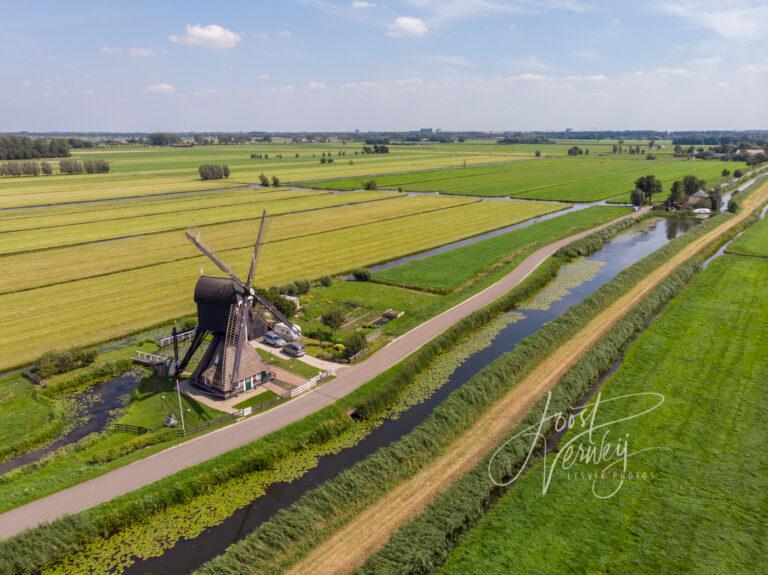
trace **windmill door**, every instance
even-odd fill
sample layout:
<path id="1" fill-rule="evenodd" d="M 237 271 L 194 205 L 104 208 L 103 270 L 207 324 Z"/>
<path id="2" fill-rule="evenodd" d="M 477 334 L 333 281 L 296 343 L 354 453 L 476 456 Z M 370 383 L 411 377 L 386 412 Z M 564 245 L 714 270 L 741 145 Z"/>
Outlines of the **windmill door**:
<path id="1" fill-rule="evenodd" d="M 244 383 L 244 387 L 245 391 L 247 391 L 253 389 L 253 379 L 254 378 L 250 377 L 246 379 Z"/>

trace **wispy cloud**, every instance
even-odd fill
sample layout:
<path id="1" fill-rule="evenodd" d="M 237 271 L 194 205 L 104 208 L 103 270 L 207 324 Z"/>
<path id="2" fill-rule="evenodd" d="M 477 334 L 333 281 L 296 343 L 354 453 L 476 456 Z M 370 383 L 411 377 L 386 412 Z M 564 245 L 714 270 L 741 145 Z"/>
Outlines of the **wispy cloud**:
<path id="1" fill-rule="evenodd" d="M 351 8 L 356 9 L 364 9 L 371 8 L 375 6 L 375 3 L 364 1 L 356 0 L 351 3 Z"/>
<path id="2" fill-rule="evenodd" d="M 529 56 L 527 57 L 507 60 L 508 63 L 515 67 L 530 70 L 549 70 L 553 69 L 553 66 L 543 63 L 534 56 Z"/>
<path id="3" fill-rule="evenodd" d="M 659 1 L 652 5 L 658 11 L 678 17 L 688 21 L 694 26 L 711 30 L 722 37 L 737 41 L 747 42 L 761 39 L 768 28 L 768 3 L 762 0 L 682 0 L 680 1 Z"/>
<path id="4" fill-rule="evenodd" d="M 393 37 L 404 37 L 409 36 L 418 37 L 425 36 L 428 32 L 428 28 L 424 22 L 419 18 L 407 16 L 401 16 L 396 18 L 393 22 L 388 25 L 388 30 L 387 35 Z"/>
<path id="5" fill-rule="evenodd" d="M 425 61 L 433 63 L 457 68 L 462 67 L 474 67 L 475 64 L 467 60 L 464 56 L 458 55 L 437 54 L 424 57 Z"/>
<path id="6" fill-rule="evenodd" d="M 545 10 L 563 10 L 573 12 L 583 12 L 589 8 L 586 4 L 577 0 L 407 0 L 408 4 L 426 12 L 434 19 L 446 21 L 462 20 L 467 18 L 484 16 L 490 14 L 535 12 Z"/>
<path id="7" fill-rule="evenodd" d="M 171 85 L 164 82 L 154 84 L 146 87 L 146 91 L 150 93 L 163 94 L 175 94 L 176 92 L 175 88 Z"/>
<path id="8" fill-rule="evenodd" d="M 187 24 L 185 28 L 185 32 L 182 36 L 174 35 L 169 35 L 169 41 L 176 43 L 180 43 L 220 50 L 234 48 L 241 40 L 241 36 L 238 34 L 221 26 L 213 24 L 204 26 Z"/>
<path id="9" fill-rule="evenodd" d="M 101 49 L 101 53 L 108 55 L 125 55 L 134 58 L 148 58 L 155 57 L 157 54 L 153 49 L 140 47 L 118 48 L 104 46 Z"/>

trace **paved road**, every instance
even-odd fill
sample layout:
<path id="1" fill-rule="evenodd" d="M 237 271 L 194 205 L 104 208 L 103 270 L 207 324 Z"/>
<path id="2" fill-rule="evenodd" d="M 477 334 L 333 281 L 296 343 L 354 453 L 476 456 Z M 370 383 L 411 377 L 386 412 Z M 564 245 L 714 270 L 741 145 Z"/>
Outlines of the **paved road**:
<path id="1" fill-rule="evenodd" d="M 0 515 L 0 539 L 8 538 L 25 530 L 69 514 L 84 510 L 134 490 L 253 441 L 316 412 L 353 391 L 414 352 L 426 343 L 465 317 L 491 303 L 519 284 L 559 248 L 608 226 L 612 222 L 562 239 L 537 250 L 496 283 L 401 336 L 363 362 L 341 371 L 335 379 L 315 390 L 271 410 L 168 449 L 74 486 L 29 503 Z M 643 212 L 638 212 L 625 217 L 636 217 Z"/>

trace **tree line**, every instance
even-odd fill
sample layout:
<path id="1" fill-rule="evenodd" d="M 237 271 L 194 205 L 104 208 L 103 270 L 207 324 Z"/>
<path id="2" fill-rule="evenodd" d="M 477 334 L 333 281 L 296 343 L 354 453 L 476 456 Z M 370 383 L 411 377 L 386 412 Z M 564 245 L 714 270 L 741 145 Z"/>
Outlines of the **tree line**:
<path id="1" fill-rule="evenodd" d="M 47 158 L 70 157 L 69 142 L 63 138 L 34 138 L 23 136 L 4 135 L 0 137 L 0 160 L 31 159 Z"/>
<path id="2" fill-rule="evenodd" d="M 36 176 L 45 175 L 52 175 L 54 172 L 53 167 L 49 162 L 45 161 L 38 162 L 27 160 L 28 161 L 8 162 L 0 164 L 0 177 L 7 177 Z M 59 163 L 59 173 L 64 175 L 79 174 L 85 173 L 87 174 L 106 173 L 110 171 L 110 166 L 108 161 L 98 159 L 81 161 L 72 159 L 62 159 Z"/>

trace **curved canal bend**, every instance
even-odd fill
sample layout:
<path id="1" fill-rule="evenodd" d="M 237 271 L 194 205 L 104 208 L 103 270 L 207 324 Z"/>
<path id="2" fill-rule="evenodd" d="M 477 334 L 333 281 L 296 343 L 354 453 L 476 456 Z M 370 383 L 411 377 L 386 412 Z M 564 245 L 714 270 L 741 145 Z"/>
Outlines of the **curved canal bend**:
<path id="1" fill-rule="evenodd" d="M 161 556 L 137 561 L 124 571 L 128 574 L 173 574 L 190 572 L 221 553 L 230 545 L 242 539 L 280 510 L 289 506 L 310 490 L 333 478 L 382 447 L 386 446 L 405 436 L 429 416 L 435 407 L 492 361 L 513 348 L 524 338 L 534 333 L 544 324 L 562 315 L 571 307 L 590 295 L 625 269 L 693 227 L 701 221 L 696 219 L 671 218 L 658 220 L 648 229 L 631 229 L 621 234 L 587 259 L 606 263 L 597 275 L 575 287 L 545 310 L 517 309 L 524 317 L 502 329 L 489 346 L 473 354 L 451 373 L 447 382 L 424 401 L 411 407 L 394 419 L 388 419 L 358 443 L 337 453 L 320 457 L 317 465 L 295 481 L 275 483 L 269 486 L 264 494 L 236 511 L 221 523 L 207 529 L 194 539 L 181 539 Z"/>

